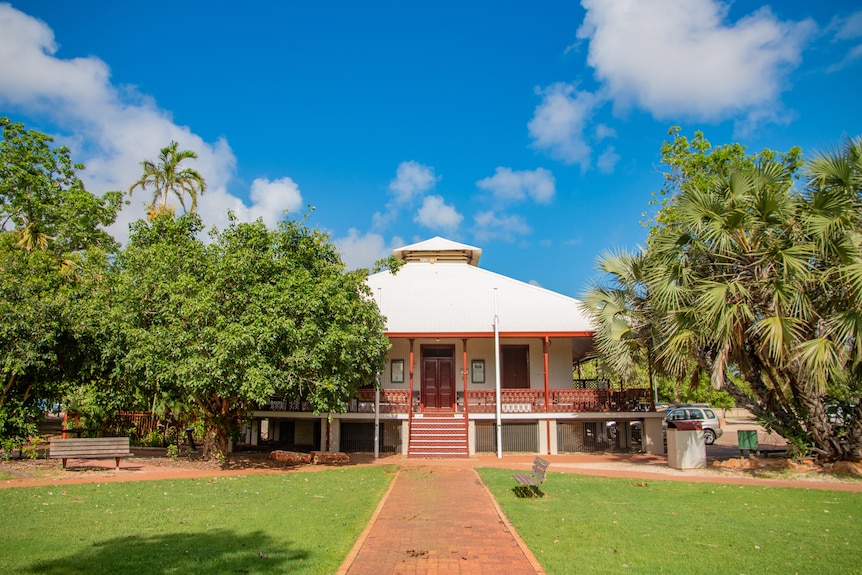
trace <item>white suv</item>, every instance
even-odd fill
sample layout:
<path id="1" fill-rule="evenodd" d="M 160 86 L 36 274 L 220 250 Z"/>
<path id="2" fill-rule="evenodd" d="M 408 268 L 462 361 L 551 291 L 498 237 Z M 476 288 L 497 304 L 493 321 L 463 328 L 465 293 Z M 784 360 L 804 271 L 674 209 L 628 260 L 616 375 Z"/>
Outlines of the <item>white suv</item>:
<path id="1" fill-rule="evenodd" d="M 665 428 L 668 421 L 699 421 L 703 430 L 705 444 L 712 445 L 715 441 L 719 437 L 724 433 L 719 420 L 714 410 L 706 406 L 678 406 L 667 410 L 665 418 Z"/>

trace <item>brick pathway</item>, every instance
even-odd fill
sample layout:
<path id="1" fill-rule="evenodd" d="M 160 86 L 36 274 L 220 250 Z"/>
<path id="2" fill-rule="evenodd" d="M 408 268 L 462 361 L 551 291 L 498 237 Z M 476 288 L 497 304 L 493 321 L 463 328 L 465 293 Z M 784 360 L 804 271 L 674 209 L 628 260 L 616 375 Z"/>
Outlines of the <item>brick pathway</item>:
<path id="1" fill-rule="evenodd" d="M 339 571 L 339 575 L 419 575 L 463 574 L 468 575 L 534 575 L 543 573 L 538 563 L 505 519 L 491 496 L 471 466 L 461 468 L 443 467 L 426 467 L 401 469 L 376 514 Z"/>

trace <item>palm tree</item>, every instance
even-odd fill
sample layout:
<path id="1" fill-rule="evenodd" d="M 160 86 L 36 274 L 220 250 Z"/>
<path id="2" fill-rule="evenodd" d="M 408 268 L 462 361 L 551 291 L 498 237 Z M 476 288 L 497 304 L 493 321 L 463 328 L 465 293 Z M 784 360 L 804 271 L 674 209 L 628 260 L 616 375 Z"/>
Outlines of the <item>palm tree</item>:
<path id="1" fill-rule="evenodd" d="M 597 267 L 606 275 L 603 282 L 595 282 L 583 297 L 582 309 L 592 317 L 596 328 L 595 343 L 597 352 L 605 365 L 626 382 L 632 382 L 637 376 L 637 365 L 646 365 L 653 403 L 657 402 L 655 378 L 655 365 L 656 329 L 658 325 L 648 300 L 649 295 L 645 281 L 645 254 L 619 253 L 604 252 L 599 256 Z"/>
<path id="2" fill-rule="evenodd" d="M 684 186 L 673 202 L 673 219 L 650 237 L 648 283 L 652 307 L 662 320 L 659 358 L 665 366 L 682 365 L 693 357 L 712 373 L 715 385 L 725 385 L 728 370 L 738 373 L 747 383 L 757 402 L 736 390 L 735 396 L 802 449 L 810 441 L 814 450 L 831 459 L 853 459 L 862 455 L 862 433 L 835 428 L 825 409 L 840 381 L 854 381 L 844 395 L 858 394 L 862 353 L 862 253 L 858 190 L 848 194 L 847 177 L 836 183 L 813 172 L 825 173 L 822 157 L 809 164 L 810 185 L 806 195 L 793 190 L 793 173 L 780 163 L 766 162 L 714 174 L 708 181 Z M 847 162 L 842 153 L 833 158 Z"/>
<path id="3" fill-rule="evenodd" d="M 817 313 L 816 330 L 801 351 L 801 359 L 812 372 L 821 376 L 814 381 L 830 395 L 830 402 L 837 403 L 853 416 L 841 422 L 847 428 L 841 430 L 847 441 L 833 441 L 836 449 L 846 453 L 846 458 L 862 458 L 862 403 L 859 391 L 862 387 L 862 138 L 847 139 L 841 147 L 817 154 L 807 165 L 808 185 L 805 196 L 806 212 L 802 222 L 805 231 L 811 238 L 817 254 L 818 269 L 823 279 L 810 296 Z M 829 438 L 834 422 L 821 404 L 813 407 L 812 428 L 815 436 Z"/>
<path id="4" fill-rule="evenodd" d="M 130 197 L 135 188 L 139 187 L 145 190 L 152 188 L 153 199 L 150 211 L 151 216 L 155 214 L 169 209 L 167 204 L 168 196 L 172 193 L 178 198 L 184 210 L 186 210 L 185 199 L 187 193 L 191 199 L 191 203 L 189 211 L 193 212 L 197 206 L 198 195 L 204 193 L 206 189 L 206 184 L 200 173 L 191 168 L 180 169 L 180 163 L 187 159 L 198 159 L 197 154 L 190 150 L 177 150 L 178 144 L 175 140 L 166 147 L 162 148 L 157 162 L 146 160 L 142 162 L 143 172 L 141 178 L 130 187 L 129 192 Z"/>

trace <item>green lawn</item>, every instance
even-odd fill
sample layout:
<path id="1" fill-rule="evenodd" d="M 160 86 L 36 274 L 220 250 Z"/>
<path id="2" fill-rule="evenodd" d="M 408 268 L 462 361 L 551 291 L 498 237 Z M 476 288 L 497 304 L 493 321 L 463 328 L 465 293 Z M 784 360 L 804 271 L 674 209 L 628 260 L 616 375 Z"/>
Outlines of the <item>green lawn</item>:
<path id="1" fill-rule="evenodd" d="M 549 575 L 596 573 L 617 573 L 636 574 L 671 573 L 684 575 L 727 574 L 862 573 L 862 494 L 845 492 L 664 481 L 600 478 L 550 472 L 543 487 L 544 498 L 518 498 L 513 491 L 512 471 L 497 469 L 478 469 L 507 516 Z"/>
<path id="2" fill-rule="evenodd" d="M 0 490 L 0 573 L 56 575 L 99 574 L 334 573 L 361 532 L 393 476 L 395 467 L 363 467 L 292 473 L 149 482 L 108 483 Z M 545 497 L 533 499 L 515 497 L 510 470 L 480 469 L 480 474 L 549 575 L 572 573 L 786 574 L 799 573 L 862 573 L 862 495 L 854 493 L 680 482 L 598 478 L 550 472 L 543 489 Z"/>
<path id="3" fill-rule="evenodd" d="M 89 484 L 0 490 L 0 573 L 57 575 L 96 574 L 200 574 L 334 573 L 360 534 L 395 474 L 395 467 L 336 468 L 317 472 L 238 476 L 190 480 Z"/>

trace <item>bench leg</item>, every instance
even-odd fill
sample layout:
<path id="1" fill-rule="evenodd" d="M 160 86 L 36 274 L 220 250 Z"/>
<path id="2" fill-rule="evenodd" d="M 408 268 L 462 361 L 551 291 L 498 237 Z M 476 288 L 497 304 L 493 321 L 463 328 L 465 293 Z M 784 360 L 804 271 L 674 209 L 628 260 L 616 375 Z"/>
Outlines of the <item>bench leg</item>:
<path id="1" fill-rule="evenodd" d="M 66 469 L 67 462 L 67 458 L 62 458 L 62 465 L 63 469 Z"/>
<path id="2" fill-rule="evenodd" d="M 540 494 L 538 487 L 531 485 L 520 484 L 515 489 L 516 493 L 520 495 L 520 497 L 525 497 L 529 496 L 531 499 L 539 496 Z"/>
<path id="3" fill-rule="evenodd" d="M 115 459 L 116 463 L 115 469 L 118 470 L 119 470 L 120 466 L 120 457 L 116 457 Z"/>

